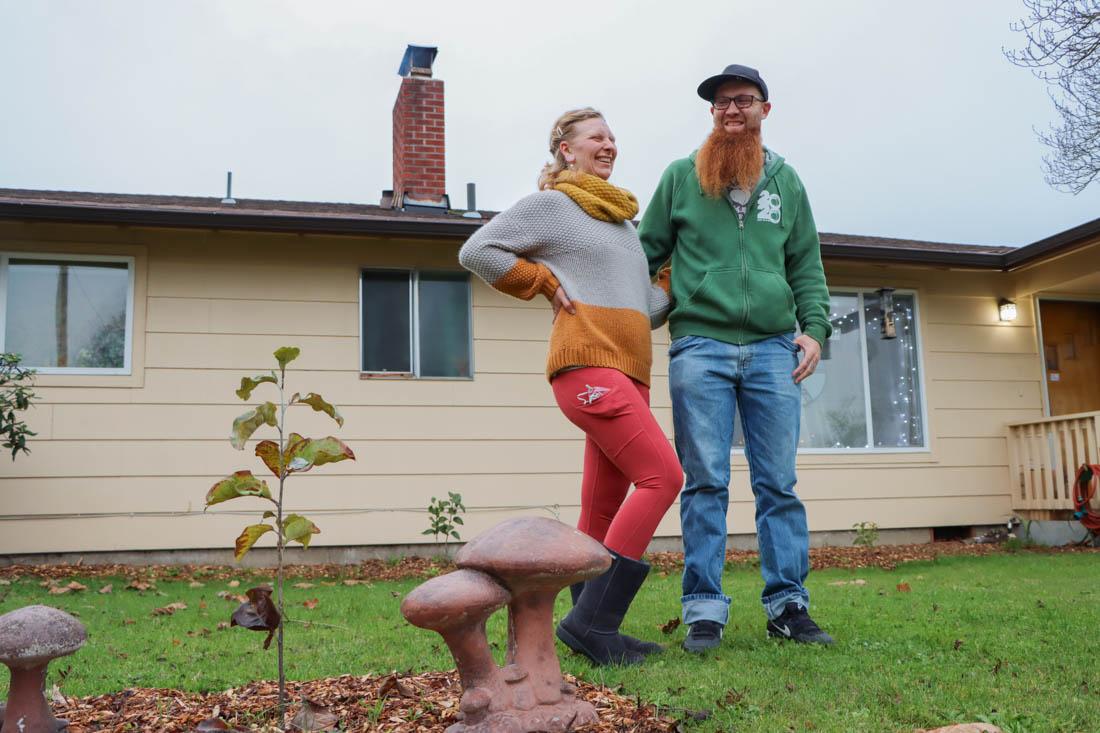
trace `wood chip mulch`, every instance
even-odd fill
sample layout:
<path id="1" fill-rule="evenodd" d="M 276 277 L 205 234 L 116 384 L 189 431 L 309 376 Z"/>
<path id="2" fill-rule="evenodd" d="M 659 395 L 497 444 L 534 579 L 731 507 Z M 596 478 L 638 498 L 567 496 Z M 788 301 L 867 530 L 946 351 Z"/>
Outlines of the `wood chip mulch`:
<path id="1" fill-rule="evenodd" d="M 441 731 L 455 722 L 461 690 L 456 672 L 409 675 L 345 676 L 302 683 L 287 682 L 287 696 L 294 702 L 287 710 L 288 725 L 301 710 L 303 697 L 309 701 L 309 710 L 322 726 L 313 730 L 336 730 L 349 732 L 384 731 L 388 733 L 423 733 Z M 277 683 L 265 680 L 219 693 L 198 694 L 162 689 L 130 689 L 114 694 L 54 701 L 53 715 L 70 721 L 70 733 L 127 733 L 137 731 L 152 733 L 185 733 L 216 728 L 197 728 L 203 721 L 218 717 L 231 730 L 265 733 L 282 731 L 276 724 Z M 590 733 L 659 733 L 679 731 L 677 720 L 659 714 L 652 706 L 565 675 L 567 680 L 578 686 L 578 694 L 596 707 L 601 722 L 575 730 Z M 302 730 L 291 725 L 287 730 Z"/>
<path id="2" fill-rule="evenodd" d="M 77 577 L 124 577 L 132 579 L 167 581 L 199 581 L 229 579 L 272 578 L 272 569 L 213 565 L 163 565 L 145 566 L 73 563 L 41 566 L 16 564 L 0 567 L 0 580 L 14 580 L 26 576 L 54 579 Z M 969 541 L 943 541 L 931 543 L 866 547 L 843 546 L 811 548 L 810 557 L 813 570 L 833 568 L 857 569 L 873 567 L 892 570 L 902 563 L 914 561 L 932 561 L 939 557 L 958 556 L 982 556 L 1007 553 L 1006 545 L 997 542 L 985 544 Z M 369 560 L 350 565 L 323 564 L 286 566 L 285 578 L 330 579 L 340 581 L 385 581 L 428 578 L 453 570 L 454 566 L 449 561 L 417 557 L 403 557 L 395 561 Z M 683 553 L 659 552 L 645 556 L 656 572 L 679 572 L 683 564 Z M 1018 549 L 1020 553 L 1054 554 L 1100 552 L 1100 548 L 1085 546 L 1068 546 L 1058 547 L 1029 546 Z M 758 559 L 755 551 L 729 550 L 726 562 L 737 565 L 752 565 Z"/>

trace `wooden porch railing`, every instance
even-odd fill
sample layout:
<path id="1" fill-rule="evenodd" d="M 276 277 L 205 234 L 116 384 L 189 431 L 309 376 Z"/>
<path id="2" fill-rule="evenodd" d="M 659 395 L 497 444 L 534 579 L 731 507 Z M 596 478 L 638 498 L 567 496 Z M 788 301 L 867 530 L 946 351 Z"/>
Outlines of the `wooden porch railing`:
<path id="1" fill-rule="evenodd" d="M 1078 469 L 1082 463 L 1100 463 L 1100 411 L 1067 415 L 1011 424 L 1007 425 L 1010 479 L 1013 492 L 1013 510 L 1073 510 L 1072 484 Z"/>

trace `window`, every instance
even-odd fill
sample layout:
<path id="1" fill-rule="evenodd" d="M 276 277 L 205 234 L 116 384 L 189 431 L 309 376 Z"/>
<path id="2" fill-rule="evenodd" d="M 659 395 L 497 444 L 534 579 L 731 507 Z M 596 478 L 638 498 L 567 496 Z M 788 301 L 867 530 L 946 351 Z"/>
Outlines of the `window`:
<path id="1" fill-rule="evenodd" d="M 821 361 L 815 373 L 803 382 L 800 449 L 809 452 L 879 451 L 892 452 L 926 449 L 916 298 L 914 293 L 894 292 L 892 297 L 896 339 L 882 339 L 881 297 L 876 291 L 849 290 L 831 292 L 830 317 L 834 332 L 823 348 Z M 735 443 L 743 446 L 743 432 L 738 419 L 735 425 Z"/>
<path id="2" fill-rule="evenodd" d="M 471 301 L 469 276 L 466 272 L 390 270 L 363 270 L 361 282 L 361 372 L 380 375 L 443 378 L 468 378 L 472 376 L 471 359 Z"/>
<path id="3" fill-rule="evenodd" d="M 134 269 L 133 258 L 5 253 L 0 258 L 0 351 L 22 354 L 23 364 L 45 374 L 130 374 L 133 309 Z"/>

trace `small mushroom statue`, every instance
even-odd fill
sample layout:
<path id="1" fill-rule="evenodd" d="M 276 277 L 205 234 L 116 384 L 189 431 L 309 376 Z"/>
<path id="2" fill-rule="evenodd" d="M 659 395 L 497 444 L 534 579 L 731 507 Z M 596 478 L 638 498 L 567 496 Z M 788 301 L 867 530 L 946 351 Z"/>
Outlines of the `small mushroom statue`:
<path id="1" fill-rule="evenodd" d="M 498 524 L 471 540 L 455 557 L 460 570 L 430 580 L 413 590 L 402 603 L 402 612 L 412 624 L 440 632 L 454 655 L 464 690 L 460 706 L 460 722 L 448 728 L 447 733 L 505 733 L 562 732 L 598 721 L 593 705 L 575 698 L 575 688 L 563 682 L 554 644 L 552 615 L 555 596 L 566 586 L 598 576 L 608 568 L 612 558 L 601 544 L 567 525 L 545 518 L 516 518 Z M 506 666 L 499 670 L 490 654 L 485 628 L 486 618 L 507 602 L 509 611 Z"/>
<path id="2" fill-rule="evenodd" d="M 43 693 L 47 667 L 53 659 L 72 654 L 84 645 L 86 638 L 86 628 L 71 615 L 48 606 L 32 605 L 12 611 L 0 617 L 0 662 L 9 667 L 11 675 L 8 700 L 0 730 L 4 733 L 52 733 L 67 728 L 67 722 L 58 720 L 52 716 Z"/>

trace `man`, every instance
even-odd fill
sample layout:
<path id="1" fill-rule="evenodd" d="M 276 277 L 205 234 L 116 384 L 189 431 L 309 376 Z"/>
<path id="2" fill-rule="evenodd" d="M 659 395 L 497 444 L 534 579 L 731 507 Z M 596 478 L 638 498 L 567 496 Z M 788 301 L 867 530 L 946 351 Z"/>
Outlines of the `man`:
<path id="1" fill-rule="evenodd" d="M 733 64 L 698 86 L 698 95 L 710 103 L 715 128 L 697 152 L 667 167 L 638 230 L 653 273 L 671 259 L 670 378 L 676 446 L 687 479 L 681 494 L 681 518 L 685 555 L 682 613 L 689 630 L 683 647 L 699 654 L 720 645 L 730 600 L 722 591 L 733 422 L 739 411 L 756 508 L 756 520 L 768 636 L 829 645 L 833 640 L 808 616 L 809 597 L 804 585 L 809 568 L 806 511 L 794 491 L 801 399 L 800 382 L 814 372 L 830 330 L 828 293 L 820 256 L 820 244 L 804 187 L 794 170 L 762 143 L 761 128 L 771 109 L 766 84 L 755 69 Z M 794 337 L 796 322 L 802 333 Z"/>

